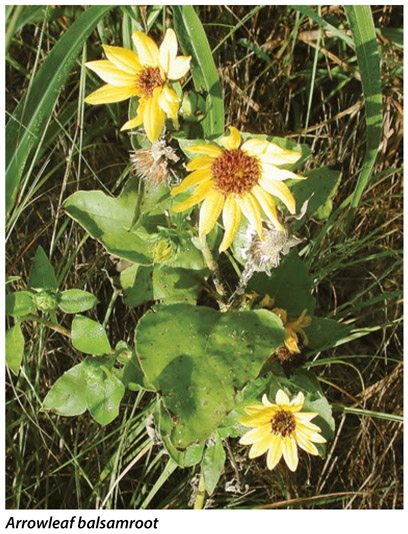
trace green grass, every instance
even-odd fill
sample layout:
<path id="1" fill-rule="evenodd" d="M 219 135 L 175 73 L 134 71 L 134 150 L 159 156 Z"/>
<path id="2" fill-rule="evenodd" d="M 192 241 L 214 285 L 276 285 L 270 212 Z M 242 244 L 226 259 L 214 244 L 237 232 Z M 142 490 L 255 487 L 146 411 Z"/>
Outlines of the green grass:
<path id="1" fill-rule="evenodd" d="M 225 110 L 225 123 L 246 131 L 286 137 L 309 145 L 312 154 L 305 171 L 325 165 L 342 172 L 342 181 L 333 200 L 333 211 L 327 221 L 309 220 L 302 230 L 303 244 L 298 248 L 316 282 L 317 313 L 353 325 L 351 338 L 321 353 L 309 353 L 305 368 L 313 367 L 330 402 L 335 406 L 336 434 L 325 459 L 303 456 L 295 476 L 283 465 L 269 473 L 262 458 L 248 462 L 247 449 L 228 438 L 226 468 L 208 506 L 229 509 L 276 508 L 388 509 L 402 507 L 402 163 L 402 6 L 318 6 L 195 6 L 213 52 L 214 63 L 201 66 L 214 81 L 219 75 Z M 101 57 L 101 42 L 122 46 L 134 28 L 149 29 L 159 40 L 172 17 L 171 8 L 63 7 L 16 6 L 6 12 L 7 81 L 7 274 L 22 277 L 12 283 L 13 290 L 24 289 L 32 259 L 39 243 L 47 252 L 63 288 L 77 287 L 94 293 L 101 303 L 88 316 L 107 325 L 111 346 L 122 339 L 132 344 L 135 324 L 147 309 L 126 307 L 113 282 L 115 267 L 101 245 L 90 237 L 60 209 L 64 200 L 75 191 L 97 189 L 116 195 L 129 174 L 130 137 L 118 130 L 128 116 L 127 104 L 92 107 L 83 105 L 83 96 L 100 85 L 98 79 L 85 70 L 82 62 Z M 85 415 L 72 419 L 41 412 L 41 403 L 54 381 L 82 358 L 65 337 L 36 323 L 23 323 L 26 346 L 22 370 L 18 378 L 7 372 L 6 509 L 191 508 L 199 477 L 199 468 L 177 469 L 161 446 L 151 439 L 152 428 L 145 425 L 157 402 L 151 393 L 127 391 L 117 420 L 102 428 Z M 226 255 L 225 264 L 233 285 L 236 276 Z M 220 117 L 220 92 L 212 108 L 216 117 Z M 63 326 L 70 328 L 69 316 L 60 316 Z M 180 7 L 177 24 L 184 24 Z M 191 79 L 184 89 L 193 87 Z"/>

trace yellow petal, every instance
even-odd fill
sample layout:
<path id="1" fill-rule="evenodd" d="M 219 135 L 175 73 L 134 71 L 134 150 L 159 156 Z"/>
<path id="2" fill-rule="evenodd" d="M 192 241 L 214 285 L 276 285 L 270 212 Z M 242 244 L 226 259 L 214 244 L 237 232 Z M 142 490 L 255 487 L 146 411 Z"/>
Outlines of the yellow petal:
<path id="1" fill-rule="evenodd" d="M 190 69 L 191 57 L 189 56 L 178 56 L 171 61 L 169 70 L 167 74 L 170 80 L 177 80 L 184 77 Z"/>
<path id="2" fill-rule="evenodd" d="M 256 138 L 251 138 L 243 143 L 241 147 L 241 149 L 246 151 L 250 155 L 254 156 L 258 156 L 262 154 L 267 150 L 268 146 L 268 141 L 262 139 Z"/>
<path id="3" fill-rule="evenodd" d="M 298 345 L 298 341 L 299 341 L 296 335 L 297 334 L 287 334 L 287 335 L 284 341 L 284 344 L 288 351 L 292 354 L 300 354 L 301 352 Z"/>
<path id="4" fill-rule="evenodd" d="M 178 45 L 176 36 L 174 30 L 168 29 L 165 34 L 164 38 L 159 48 L 160 63 L 163 69 L 166 74 L 170 71 L 170 65 L 177 55 Z"/>
<path id="5" fill-rule="evenodd" d="M 132 39 L 135 45 L 137 52 L 139 60 L 142 66 L 150 66 L 154 67 L 159 66 L 159 50 L 156 44 L 152 39 L 142 32 L 136 30 L 132 35 Z"/>
<path id="6" fill-rule="evenodd" d="M 132 50 L 120 47 L 113 46 L 103 45 L 103 48 L 108 59 L 113 63 L 120 69 L 130 74 L 135 75 L 142 70 L 142 66 L 139 61 L 137 54 Z"/>
<path id="7" fill-rule="evenodd" d="M 176 93 L 166 85 L 162 89 L 158 101 L 161 108 L 166 114 L 170 119 L 176 119 L 178 112 L 180 104 L 180 100 Z"/>
<path id="8" fill-rule="evenodd" d="M 282 444 L 283 454 L 284 458 L 290 470 L 294 472 L 298 465 L 298 452 L 296 442 L 293 437 L 285 436 L 283 439 L 283 446 Z"/>
<path id="9" fill-rule="evenodd" d="M 295 436 L 296 442 L 298 446 L 307 452 L 313 455 L 318 455 L 318 451 L 316 447 L 309 440 L 303 433 L 296 431 Z"/>
<path id="10" fill-rule="evenodd" d="M 198 185 L 191 197 L 180 203 L 171 207 L 174 212 L 181 212 L 186 210 L 192 207 L 200 202 L 207 196 L 213 185 L 211 181 L 206 181 Z"/>
<path id="11" fill-rule="evenodd" d="M 309 437 L 310 441 L 314 442 L 315 443 L 326 443 L 327 441 L 322 435 L 316 432 L 317 433 L 314 433 Z"/>
<path id="12" fill-rule="evenodd" d="M 262 162 L 264 156 L 260 156 L 262 167 L 262 174 L 267 177 L 275 181 L 282 181 L 288 179 L 292 179 L 303 180 L 307 178 L 296 174 L 289 170 L 285 169 L 281 169 L 273 165 Z"/>
<path id="13" fill-rule="evenodd" d="M 214 161 L 214 158 L 210 156 L 200 156 L 189 162 L 186 166 L 187 170 L 192 171 L 192 170 L 205 169 L 210 169 L 210 168 Z"/>
<path id="14" fill-rule="evenodd" d="M 147 135 L 148 139 L 152 142 L 156 141 L 159 137 L 163 129 L 165 122 L 166 117 L 165 113 L 159 105 L 159 99 L 162 88 L 158 86 L 154 91 L 152 97 L 146 100 L 146 104 L 144 109 L 143 118 L 144 127 Z"/>
<path id="15" fill-rule="evenodd" d="M 275 401 L 277 405 L 288 405 L 290 404 L 290 400 L 287 394 L 281 389 L 276 393 Z"/>
<path id="16" fill-rule="evenodd" d="M 309 422 L 318 415 L 320 415 L 316 412 L 300 412 L 296 414 L 296 419 L 301 422 Z"/>
<path id="17" fill-rule="evenodd" d="M 261 240 L 265 240 L 263 233 L 261 217 L 260 210 L 260 206 L 258 202 L 250 193 L 247 193 L 239 199 L 239 205 L 242 211 L 245 216 L 256 229 L 259 236 Z"/>
<path id="18" fill-rule="evenodd" d="M 171 195 L 173 196 L 182 192 L 193 186 L 195 186 L 203 182 L 211 179 L 211 171 L 208 169 L 202 169 L 195 171 L 188 175 L 183 181 L 180 185 L 174 187 L 171 191 Z"/>
<path id="19" fill-rule="evenodd" d="M 106 60 L 99 60 L 85 63 L 85 66 L 96 73 L 103 81 L 113 86 L 126 87 L 132 87 L 136 88 L 135 81 L 135 76 L 124 71 L 120 69 L 114 64 L 110 61 Z"/>
<path id="20" fill-rule="evenodd" d="M 268 469 L 272 470 L 277 464 L 280 460 L 282 456 L 282 439 L 280 436 L 272 434 L 270 439 L 270 443 L 267 456 L 267 465 Z"/>
<path id="21" fill-rule="evenodd" d="M 265 393 L 262 397 L 262 402 L 264 406 L 272 407 L 276 407 L 276 405 L 274 403 L 270 402 L 266 394 Z"/>
<path id="22" fill-rule="evenodd" d="M 259 185 L 255 185 L 252 189 L 252 193 L 258 201 L 267 217 L 273 224 L 277 230 L 284 232 L 285 230 L 278 218 L 275 203 L 270 195 L 263 189 Z"/>
<path id="23" fill-rule="evenodd" d="M 265 159 L 265 163 L 269 163 L 274 165 L 291 164 L 295 163 L 301 157 L 301 153 L 283 148 L 274 143 L 268 142 L 266 149 L 262 155 L 261 160 Z"/>
<path id="24" fill-rule="evenodd" d="M 206 235 L 211 232 L 216 223 L 221 212 L 224 204 L 224 196 L 217 191 L 212 190 L 205 199 L 200 209 L 199 226 L 199 236 L 202 237 Z"/>
<path id="25" fill-rule="evenodd" d="M 276 414 L 276 410 L 269 415 L 264 414 L 266 413 L 262 413 L 257 416 L 252 415 L 248 417 L 242 417 L 238 419 L 237 418 L 238 422 L 244 426 L 249 427 L 254 427 L 263 425 L 270 422 L 273 416 Z"/>
<path id="26" fill-rule="evenodd" d="M 238 130 L 234 127 L 230 126 L 229 129 L 231 133 L 227 136 L 223 136 L 221 139 L 221 144 L 228 150 L 233 150 L 239 148 L 241 141 L 241 136 Z"/>
<path id="27" fill-rule="evenodd" d="M 89 95 L 84 99 L 85 102 L 93 105 L 114 103 L 125 100 L 137 94 L 135 89 L 131 87 L 121 87 L 113 86 L 108 84 L 101 87 Z"/>
<path id="28" fill-rule="evenodd" d="M 315 433 L 319 433 L 321 431 L 320 427 L 313 423 L 304 421 L 300 422 L 298 420 L 298 415 L 300 414 L 296 414 L 296 427 L 304 431 L 309 433 L 311 435 Z"/>
<path id="29" fill-rule="evenodd" d="M 249 431 L 242 436 L 239 443 L 243 445 L 249 445 L 261 439 L 270 434 L 270 424 L 266 424 Z"/>
<path id="30" fill-rule="evenodd" d="M 250 459 L 258 457 L 265 453 L 269 448 L 270 446 L 272 433 L 271 435 L 270 431 L 267 435 L 256 442 L 253 445 L 250 450 L 248 455 Z"/>
<path id="31" fill-rule="evenodd" d="M 292 406 L 291 411 L 295 412 L 300 411 L 303 406 L 305 399 L 303 392 L 299 392 L 295 398 L 290 402 L 291 408 Z"/>
<path id="32" fill-rule="evenodd" d="M 295 200 L 291 193 L 289 189 L 283 182 L 275 181 L 271 180 L 263 175 L 259 181 L 259 185 L 272 195 L 280 199 L 286 206 L 292 215 L 296 211 Z"/>
<path id="33" fill-rule="evenodd" d="M 224 236 L 219 248 L 220 253 L 226 250 L 231 245 L 238 230 L 240 225 L 241 219 L 241 210 L 234 196 L 235 195 L 229 195 L 226 199 L 223 211 L 223 222 L 225 230 Z"/>
<path id="34" fill-rule="evenodd" d="M 144 109 L 146 105 L 146 100 L 141 100 L 139 101 L 139 105 L 137 109 L 137 113 L 136 117 L 133 118 L 128 121 L 121 127 L 121 131 L 127 130 L 138 127 L 139 126 L 143 123 L 143 119 Z"/>
<path id="35" fill-rule="evenodd" d="M 215 158 L 219 157 L 222 153 L 223 152 L 221 148 L 217 147 L 216 145 L 208 144 L 201 144 L 197 145 L 191 145 L 187 147 L 185 147 L 186 150 L 192 153 L 210 156 L 214 158 Z"/>

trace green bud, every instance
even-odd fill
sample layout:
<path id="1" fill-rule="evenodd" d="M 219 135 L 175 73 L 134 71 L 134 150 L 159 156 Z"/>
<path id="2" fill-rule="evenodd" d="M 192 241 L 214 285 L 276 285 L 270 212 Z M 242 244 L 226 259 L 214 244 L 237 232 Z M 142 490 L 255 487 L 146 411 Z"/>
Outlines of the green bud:
<path id="1" fill-rule="evenodd" d="M 40 292 L 33 295 L 33 301 L 37 309 L 41 310 L 41 311 L 45 312 L 53 310 L 57 308 L 58 302 L 57 295 L 51 291 L 45 290 Z"/>

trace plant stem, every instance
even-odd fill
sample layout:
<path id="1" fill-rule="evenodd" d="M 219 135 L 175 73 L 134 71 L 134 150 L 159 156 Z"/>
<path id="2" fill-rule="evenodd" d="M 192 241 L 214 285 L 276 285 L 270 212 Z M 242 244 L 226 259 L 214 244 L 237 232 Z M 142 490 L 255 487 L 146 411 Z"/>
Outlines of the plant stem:
<path id="1" fill-rule="evenodd" d="M 197 492 L 195 497 L 194 508 L 195 510 L 199 509 L 199 510 L 203 509 L 204 505 L 205 497 L 205 492 L 204 477 L 202 472 L 201 471 Z"/>
<path id="2" fill-rule="evenodd" d="M 56 323 L 53 323 L 33 314 L 29 314 L 21 318 L 22 321 L 30 321 L 37 322 L 44 326 L 53 330 L 69 338 L 72 338 L 71 331 Z M 117 352 L 112 347 L 110 354 L 114 354 Z"/>
<path id="3" fill-rule="evenodd" d="M 215 288 L 218 296 L 217 301 L 221 312 L 227 311 L 227 296 L 226 291 L 224 285 L 221 280 L 221 276 L 218 265 L 214 258 L 208 245 L 205 236 L 201 241 L 201 248 L 203 256 L 207 265 L 211 272 Z"/>
<path id="4" fill-rule="evenodd" d="M 44 326 L 45 326 L 67 337 L 71 338 L 71 332 L 67 329 L 58 324 L 48 321 L 38 316 L 29 314 L 23 317 L 22 320 L 28 321 L 26 320 L 37 322 Z"/>

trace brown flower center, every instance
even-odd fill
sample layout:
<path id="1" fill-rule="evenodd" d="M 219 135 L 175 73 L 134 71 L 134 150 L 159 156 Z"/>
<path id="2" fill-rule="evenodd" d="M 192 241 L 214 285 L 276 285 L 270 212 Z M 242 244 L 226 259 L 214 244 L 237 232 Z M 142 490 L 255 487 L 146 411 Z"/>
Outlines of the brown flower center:
<path id="1" fill-rule="evenodd" d="M 240 195 L 252 189 L 258 182 L 261 175 L 261 171 L 260 164 L 257 158 L 249 155 L 239 148 L 238 149 L 226 150 L 220 156 L 215 159 L 211 167 L 212 176 L 218 190 L 226 196 L 232 193 Z"/>
<path id="2" fill-rule="evenodd" d="M 146 98 L 152 98 L 154 90 L 158 87 L 163 87 L 165 80 L 161 77 L 160 67 L 153 67 L 147 66 L 137 75 L 136 82 L 137 87 L 141 93 L 141 97 Z"/>
<path id="3" fill-rule="evenodd" d="M 295 418 L 291 412 L 284 410 L 279 410 L 270 421 L 271 425 L 271 431 L 275 434 L 280 434 L 283 438 L 287 435 L 291 435 L 291 433 L 295 430 L 296 426 Z"/>

